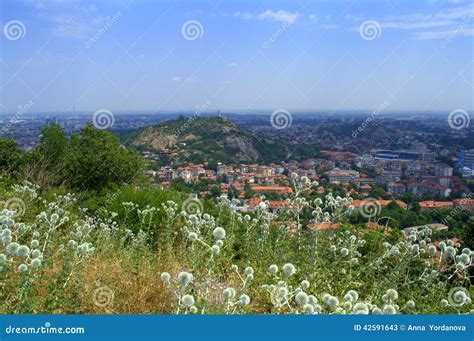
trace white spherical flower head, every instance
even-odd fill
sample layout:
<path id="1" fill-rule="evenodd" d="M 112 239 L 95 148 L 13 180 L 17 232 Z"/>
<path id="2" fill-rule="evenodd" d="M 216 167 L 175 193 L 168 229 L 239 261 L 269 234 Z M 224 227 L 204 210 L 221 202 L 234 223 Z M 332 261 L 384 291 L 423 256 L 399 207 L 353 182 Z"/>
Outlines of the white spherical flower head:
<path id="1" fill-rule="evenodd" d="M 30 251 L 30 250 L 26 245 L 22 245 L 18 248 L 17 253 L 17 255 L 21 257 L 27 257 L 29 255 Z"/>
<path id="2" fill-rule="evenodd" d="M 387 300 L 392 301 L 394 301 L 398 299 L 398 292 L 394 289 L 388 289 L 386 293 Z"/>
<path id="3" fill-rule="evenodd" d="M 415 307 L 416 305 L 414 301 L 413 300 L 409 300 L 408 302 L 407 300 L 406 307 L 410 309 L 416 308 Z"/>
<path id="4" fill-rule="evenodd" d="M 369 308 L 366 303 L 359 302 L 354 305 L 353 310 L 355 314 L 369 314 Z"/>
<path id="5" fill-rule="evenodd" d="M 309 303 L 309 298 L 307 294 L 306 293 L 301 291 L 302 292 L 297 293 L 295 297 L 295 300 L 298 305 L 303 306 Z"/>
<path id="6" fill-rule="evenodd" d="M 223 294 L 226 299 L 231 299 L 235 297 L 236 293 L 235 289 L 231 288 L 226 288 L 225 290 L 224 288 Z"/>
<path id="7" fill-rule="evenodd" d="M 278 296 L 282 298 L 282 297 L 286 297 L 288 294 L 288 289 L 285 287 L 280 287 L 278 290 Z"/>
<path id="8" fill-rule="evenodd" d="M 383 309 L 383 313 L 386 314 L 396 314 L 396 308 L 392 305 L 385 305 Z"/>
<path id="9" fill-rule="evenodd" d="M 278 266 L 274 264 L 270 265 L 268 269 L 269 273 L 274 274 L 272 275 L 276 275 L 278 272 Z"/>
<path id="10" fill-rule="evenodd" d="M 346 256 L 348 256 L 349 252 L 350 251 L 346 248 L 342 248 L 340 251 L 341 255 L 345 257 Z"/>
<path id="11" fill-rule="evenodd" d="M 39 269 L 41 267 L 42 263 L 40 259 L 38 258 L 36 258 L 31 261 L 31 267 L 34 269 Z"/>
<path id="12" fill-rule="evenodd" d="M 232 271 L 238 271 L 238 266 L 234 264 L 231 266 Z"/>
<path id="13" fill-rule="evenodd" d="M 337 297 L 331 296 L 327 301 L 327 305 L 332 308 L 336 308 L 339 304 L 339 301 Z"/>
<path id="14" fill-rule="evenodd" d="M 181 302 L 184 306 L 189 307 L 187 308 L 194 306 L 195 302 L 195 300 L 193 296 L 189 294 L 187 294 L 182 297 Z"/>
<path id="15" fill-rule="evenodd" d="M 372 314 L 379 315 L 383 313 L 381 309 L 376 307 L 372 309 Z"/>
<path id="16" fill-rule="evenodd" d="M 456 254 L 456 249 L 454 247 L 450 246 L 448 246 L 445 251 L 446 254 L 450 257 L 454 257 Z"/>
<path id="17" fill-rule="evenodd" d="M 214 229 L 213 234 L 214 238 L 218 240 L 221 240 L 225 238 L 226 234 L 225 230 L 221 227 L 218 227 Z"/>
<path id="18" fill-rule="evenodd" d="M 193 275 L 191 273 L 185 272 L 180 272 L 177 278 L 178 283 L 183 287 L 190 283 L 193 279 Z"/>
<path id="19" fill-rule="evenodd" d="M 192 306 L 189 308 L 189 312 L 193 314 L 197 313 L 198 309 L 196 308 L 198 307 Z"/>
<path id="20" fill-rule="evenodd" d="M 313 314 L 315 311 L 315 309 L 313 305 L 311 304 L 307 304 L 303 306 L 303 310 L 305 314 Z"/>
<path id="21" fill-rule="evenodd" d="M 211 251 L 212 255 L 217 255 L 220 251 L 220 247 L 218 245 L 214 245 L 211 247 Z"/>
<path id="22" fill-rule="evenodd" d="M 12 242 L 8 244 L 6 248 L 6 251 L 11 254 L 16 254 L 20 246 L 19 244 L 15 242 Z"/>
<path id="23" fill-rule="evenodd" d="M 40 250 L 36 249 L 31 252 L 31 257 L 34 258 L 39 258 L 42 254 Z"/>
<path id="24" fill-rule="evenodd" d="M 441 306 L 446 307 L 450 304 L 449 303 L 446 299 L 442 299 L 440 302 L 440 304 Z"/>
<path id="25" fill-rule="evenodd" d="M 0 264 L 2 264 L 6 262 L 7 260 L 7 258 L 5 254 L 0 254 Z"/>
<path id="26" fill-rule="evenodd" d="M 247 295 L 245 294 L 241 294 L 243 295 L 240 295 L 239 299 L 239 303 L 244 306 L 248 305 L 250 302 L 250 297 Z"/>
<path id="27" fill-rule="evenodd" d="M 31 245 L 32 248 L 37 248 L 39 245 L 39 241 L 35 239 L 33 240 L 32 240 L 30 245 Z"/>
<path id="28" fill-rule="evenodd" d="M 27 265 L 25 264 L 20 264 L 18 267 L 18 271 L 22 273 L 26 272 L 28 269 Z"/>
<path id="29" fill-rule="evenodd" d="M 251 267 L 249 266 L 245 268 L 244 273 L 247 275 L 253 275 L 254 273 L 254 269 Z"/>
<path id="30" fill-rule="evenodd" d="M 296 269 L 294 265 L 290 263 L 286 263 L 283 267 L 282 269 L 284 274 L 288 277 L 289 277 L 295 273 L 296 271 Z"/>
<path id="31" fill-rule="evenodd" d="M 349 290 L 347 294 L 351 296 L 354 301 L 357 301 L 359 297 L 358 292 L 354 290 Z"/>
<path id="32" fill-rule="evenodd" d="M 163 282 L 168 283 L 170 282 L 171 278 L 170 274 L 167 272 L 163 272 L 160 277 Z"/>
<path id="33" fill-rule="evenodd" d="M 428 252 L 433 255 L 436 254 L 437 250 L 435 246 L 432 245 L 428 247 Z"/>
<path id="34" fill-rule="evenodd" d="M 190 241 L 194 241 L 193 242 L 197 240 L 198 238 L 197 234 L 195 232 L 191 232 L 188 234 L 188 238 Z"/>
<path id="35" fill-rule="evenodd" d="M 309 288 L 310 286 L 310 282 L 306 280 L 303 280 L 301 283 L 301 288 L 304 289 L 304 290 Z"/>

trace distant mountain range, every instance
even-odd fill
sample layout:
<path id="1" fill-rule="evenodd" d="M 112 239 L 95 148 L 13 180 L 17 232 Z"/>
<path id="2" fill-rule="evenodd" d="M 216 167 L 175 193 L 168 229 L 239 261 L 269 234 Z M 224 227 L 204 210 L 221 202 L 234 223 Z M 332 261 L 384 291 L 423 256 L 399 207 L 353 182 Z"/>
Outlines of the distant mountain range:
<path id="1" fill-rule="evenodd" d="M 260 135 L 239 126 L 222 116 L 202 117 L 180 118 L 163 122 L 159 124 L 142 128 L 126 136 L 125 141 L 142 150 L 165 152 L 177 161 L 199 163 L 207 161 L 212 163 L 216 162 L 231 163 L 250 163 L 259 162 L 263 163 L 282 162 L 289 157 L 292 150 L 279 140 Z M 295 154 L 290 157 L 295 159 Z"/>

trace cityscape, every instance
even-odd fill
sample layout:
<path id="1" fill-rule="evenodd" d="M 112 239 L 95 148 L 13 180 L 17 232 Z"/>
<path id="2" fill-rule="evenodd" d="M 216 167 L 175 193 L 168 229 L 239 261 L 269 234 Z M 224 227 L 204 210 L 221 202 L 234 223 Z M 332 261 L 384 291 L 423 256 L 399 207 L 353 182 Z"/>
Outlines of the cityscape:
<path id="1" fill-rule="evenodd" d="M 324 340 L 370 337 L 471 338 L 474 288 L 474 4 L 469 0 L 363 1 L 197 1 L 5 0 L 0 6 L 0 323 L 0 339 L 17 334 L 60 334 L 59 328 L 41 320 L 41 331 L 13 326 L 24 317 L 63 316 L 69 334 L 93 334 L 115 321 L 107 335 L 112 339 L 149 339 L 148 331 L 159 330 L 163 339 L 227 340 L 224 334 L 209 335 L 208 315 L 214 315 L 224 327 L 245 329 L 251 315 L 266 315 L 260 328 L 231 339 L 308 339 L 316 336 L 298 328 L 309 318 Z M 391 320 L 355 320 L 346 315 L 390 315 Z M 175 315 L 184 315 L 179 329 L 166 322 Z M 332 330 L 321 315 L 338 319 L 340 326 Z M 267 329 L 267 315 L 273 315 L 281 325 Z M 132 336 L 133 320 L 145 327 Z M 227 315 L 245 315 L 242 320 L 234 320 Z M 292 315 L 291 320 L 278 320 L 283 315 Z M 82 320 L 91 316 L 98 325 Z M 188 322 L 186 334 L 178 335 Z"/>

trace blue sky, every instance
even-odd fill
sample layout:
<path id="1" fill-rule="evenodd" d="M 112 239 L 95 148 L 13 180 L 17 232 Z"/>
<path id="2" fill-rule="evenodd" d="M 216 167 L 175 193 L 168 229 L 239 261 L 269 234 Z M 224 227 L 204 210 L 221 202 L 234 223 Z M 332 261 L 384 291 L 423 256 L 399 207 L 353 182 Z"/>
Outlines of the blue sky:
<path id="1" fill-rule="evenodd" d="M 187 111 L 205 105 L 207 110 L 242 111 L 284 108 L 289 110 L 320 109 L 369 109 L 388 103 L 388 109 L 440 110 L 473 109 L 474 86 L 473 67 L 474 7 L 472 1 L 437 1 L 433 0 L 313 1 L 301 0 L 279 1 L 225 1 L 221 0 L 161 1 L 3 0 L 1 4 L 1 36 L 0 111 L 10 112 L 30 102 L 28 111 L 71 111 L 74 104 L 77 111 L 93 111 L 104 108 L 117 112 L 132 110 Z"/>

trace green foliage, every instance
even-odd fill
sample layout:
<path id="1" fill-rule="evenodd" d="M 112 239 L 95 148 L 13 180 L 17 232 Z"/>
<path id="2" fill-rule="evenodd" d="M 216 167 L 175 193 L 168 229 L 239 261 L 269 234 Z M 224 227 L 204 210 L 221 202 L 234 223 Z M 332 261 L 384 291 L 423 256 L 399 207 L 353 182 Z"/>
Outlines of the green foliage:
<path id="1" fill-rule="evenodd" d="M 0 173 L 11 173 L 15 172 L 18 168 L 20 164 L 21 160 L 21 153 L 18 147 L 14 141 L 6 139 L 0 136 Z"/>

